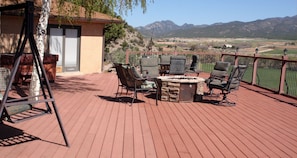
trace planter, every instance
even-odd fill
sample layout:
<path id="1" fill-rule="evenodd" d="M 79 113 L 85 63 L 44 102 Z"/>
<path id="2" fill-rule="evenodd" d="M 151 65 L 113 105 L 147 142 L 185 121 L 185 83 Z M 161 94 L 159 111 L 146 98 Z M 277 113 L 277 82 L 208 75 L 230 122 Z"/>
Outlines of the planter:
<path id="1" fill-rule="evenodd" d="M 32 54 L 23 54 L 16 74 L 15 77 L 14 83 L 22 83 L 31 78 L 33 66 L 33 58 Z M 44 69 L 45 67 L 46 74 L 50 82 L 54 82 L 56 78 L 56 64 L 58 60 L 58 55 L 46 54 L 45 55 L 43 61 Z M 14 54 L 2 54 L 1 57 L 1 67 L 5 67 L 11 70 L 13 68 L 14 60 Z"/>

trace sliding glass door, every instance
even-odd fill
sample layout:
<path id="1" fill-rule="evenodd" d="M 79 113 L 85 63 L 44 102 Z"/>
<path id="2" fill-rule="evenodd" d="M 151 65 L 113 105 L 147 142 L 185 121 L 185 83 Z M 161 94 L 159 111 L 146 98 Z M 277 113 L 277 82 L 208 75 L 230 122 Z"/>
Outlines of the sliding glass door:
<path id="1" fill-rule="evenodd" d="M 56 28 L 54 27 L 49 29 L 49 35 L 50 33 L 49 42 L 49 48 L 50 54 L 55 54 L 59 55 L 59 60 L 57 64 L 57 66 L 61 66 L 63 72 L 75 71 L 79 71 L 79 62 L 80 54 L 79 50 L 80 42 L 80 28 L 74 28 L 60 27 Z"/>

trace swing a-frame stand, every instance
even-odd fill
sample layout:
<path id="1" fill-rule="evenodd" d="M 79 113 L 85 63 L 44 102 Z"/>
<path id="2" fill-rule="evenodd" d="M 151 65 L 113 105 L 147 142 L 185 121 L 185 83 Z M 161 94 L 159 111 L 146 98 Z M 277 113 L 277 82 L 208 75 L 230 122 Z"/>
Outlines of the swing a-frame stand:
<path id="1" fill-rule="evenodd" d="M 27 1 L 26 3 L 15 5 L 0 7 L 0 11 L 10 10 L 25 9 L 25 16 L 16 52 L 15 54 L 14 65 L 11 71 L 11 75 L 1 102 L 0 109 L 0 124 L 2 120 L 7 121 L 14 123 L 30 119 L 46 114 L 52 113 L 51 106 L 52 106 L 60 127 L 66 146 L 69 146 L 69 144 L 58 112 L 48 79 L 41 59 L 38 51 L 34 37 L 33 25 L 34 23 L 34 5 L 32 1 Z M 42 94 L 37 96 L 33 96 L 26 97 L 22 96 L 17 98 L 10 97 L 8 96 L 10 91 L 21 60 L 21 57 L 24 52 L 25 46 L 28 41 L 30 46 L 34 64 L 36 66 L 40 83 L 41 91 Z M 38 97 L 38 100 L 35 100 L 36 97 Z"/>

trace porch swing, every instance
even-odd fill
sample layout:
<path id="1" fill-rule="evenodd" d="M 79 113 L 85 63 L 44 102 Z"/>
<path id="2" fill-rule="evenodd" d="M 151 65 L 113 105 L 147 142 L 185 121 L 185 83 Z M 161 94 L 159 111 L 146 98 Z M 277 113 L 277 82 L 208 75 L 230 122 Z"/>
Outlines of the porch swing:
<path id="1" fill-rule="evenodd" d="M 60 127 L 66 146 L 70 146 L 69 145 L 55 102 L 51 89 L 47 75 L 39 54 L 34 37 L 33 27 L 34 23 L 34 3 L 31 1 L 26 1 L 26 3 L 1 7 L 0 6 L 0 11 L 12 10 L 25 9 L 25 15 L 18 43 L 16 52 L 14 58 L 14 64 L 4 93 L 1 100 L 0 97 L 0 123 L 3 121 L 7 121 L 13 123 L 17 123 L 23 121 L 41 116 L 45 114 L 51 114 L 52 112 L 50 104 L 51 104 L 53 108 Z M 37 71 L 41 89 L 41 95 L 33 96 L 21 95 L 18 97 L 13 96 L 13 97 L 9 96 L 14 79 L 20 64 L 21 58 L 24 52 L 25 46 L 28 41 L 33 58 L 34 65 L 41 71 Z M 38 97 L 38 100 L 34 100 L 35 97 Z"/>

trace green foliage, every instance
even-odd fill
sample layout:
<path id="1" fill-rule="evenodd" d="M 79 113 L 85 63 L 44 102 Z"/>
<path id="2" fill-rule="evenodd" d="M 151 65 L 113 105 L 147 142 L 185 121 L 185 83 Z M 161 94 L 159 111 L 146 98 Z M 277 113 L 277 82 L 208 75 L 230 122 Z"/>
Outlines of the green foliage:
<path id="1" fill-rule="evenodd" d="M 163 52 L 163 48 L 162 47 L 158 47 L 158 50 L 159 52 Z"/>
<path id="2" fill-rule="evenodd" d="M 105 13 L 111 15 L 117 10 L 120 14 L 127 13 L 128 10 L 132 10 L 134 6 L 138 6 L 140 4 L 141 7 L 144 13 L 146 10 L 147 0 L 130 0 L 126 1 L 118 0 L 58 0 L 58 7 L 60 15 L 68 15 L 67 12 L 74 13 L 78 13 L 79 11 L 79 7 L 77 6 L 82 6 L 86 9 L 85 14 L 86 18 L 91 18 L 93 12 L 96 12 L 94 11 Z M 65 7 L 65 2 L 69 2 L 74 4 L 76 5 L 72 7 L 74 8 Z M 149 1 L 152 2 L 154 1 Z"/>
<path id="3" fill-rule="evenodd" d="M 147 48 L 150 52 L 151 51 L 153 46 L 154 46 L 154 42 L 153 42 L 152 38 L 151 38 L 147 46 Z"/>
<path id="4" fill-rule="evenodd" d="M 115 63 L 125 63 L 126 57 L 126 55 L 124 51 L 123 50 L 119 50 L 117 51 L 116 51 L 112 53 L 108 53 L 106 54 L 107 60 L 112 62 Z"/>
<path id="5" fill-rule="evenodd" d="M 125 35 L 124 27 L 126 24 L 127 23 L 124 23 L 120 24 L 109 24 L 105 25 L 104 31 L 105 41 L 105 47 L 106 45 L 111 43 L 111 41 L 116 41 L 116 39 L 121 38 L 123 38 Z"/>
<path id="6" fill-rule="evenodd" d="M 125 51 L 129 48 L 129 45 L 126 40 L 120 45 L 122 46 L 122 50 Z"/>
<path id="7" fill-rule="evenodd" d="M 129 63 L 134 66 L 140 65 L 139 64 L 139 55 L 135 54 L 133 54 L 129 56 Z"/>
<path id="8" fill-rule="evenodd" d="M 125 28 L 127 29 L 128 33 L 134 33 L 135 31 L 135 29 L 131 26 L 127 24 L 128 25 L 124 25 L 127 26 Z"/>

